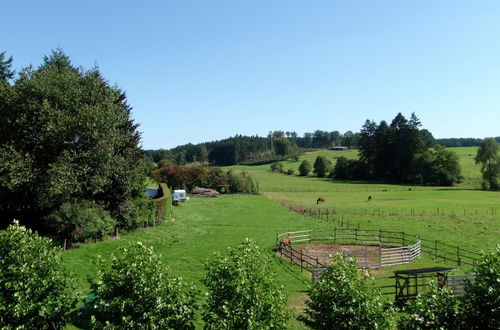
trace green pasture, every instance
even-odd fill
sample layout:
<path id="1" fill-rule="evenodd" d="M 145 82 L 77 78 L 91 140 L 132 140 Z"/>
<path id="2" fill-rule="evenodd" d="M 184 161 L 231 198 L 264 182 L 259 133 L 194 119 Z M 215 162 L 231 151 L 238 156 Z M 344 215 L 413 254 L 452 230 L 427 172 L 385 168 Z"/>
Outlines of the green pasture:
<path id="1" fill-rule="evenodd" d="M 174 208 L 173 215 L 175 220 L 161 224 L 153 228 L 141 229 L 123 236 L 119 239 L 86 244 L 76 249 L 65 251 L 63 257 L 65 266 L 75 274 L 82 300 L 90 293 L 87 278 L 96 278 L 97 268 L 95 262 L 98 255 L 108 260 L 114 251 L 130 242 L 141 241 L 153 247 L 161 256 L 162 261 L 172 276 L 179 276 L 188 281 L 193 282 L 202 292 L 203 288 L 201 281 L 204 275 L 203 264 L 217 251 L 225 251 L 228 246 L 236 246 L 245 238 L 253 238 L 263 248 L 271 259 L 272 270 L 289 295 L 290 307 L 299 312 L 303 310 L 307 292 L 310 282 L 310 274 L 281 259 L 273 252 L 276 234 L 291 230 L 324 229 L 338 224 L 329 221 L 309 218 L 290 211 L 272 200 L 261 195 L 224 195 L 218 198 L 194 198 Z M 412 264 L 411 267 L 428 267 L 440 264 L 424 256 Z M 377 275 L 391 274 L 394 269 L 401 269 L 409 265 L 376 270 Z M 291 320 L 290 328 L 304 327 L 298 320 Z M 457 265 L 451 264 L 444 264 L 452 267 Z M 377 223 L 371 223 L 374 227 Z"/>
<path id="2" fill-rule="evenodd" d="M 449 148 L 459 155 L 464 180 L 462 184 L 452 187 L 439 187 L 383 184 L 362 182 L 343 182 L 325 178 L 293 176 L 270 172 L 270 165 L 250 166 L 232 166 L 236 170 L 245 170 L 258 181 L 261 193 L 267 197 L 285 205 L 316 211 L 328 215 L 329 222 L 370 229 L 400 230 L 421 235 L 425 239 L 446 241 L 450 244 L 458 244 L 466 248 L 476 250 L 491 250 L 499 243 L 500 231 L 500 193 L 479 190 L 481 178 L 480 168 L 473 160 L 477 151 L 476 146 L 467 148 Z M 337 158 L 342 155 L 351 158 L 357 157 L 357 151 L 325 151 L 304 154 L 297 162 L 283 161 L 284 169 L 297 169 L 304 158 L 313 163 L 318 154 L 325 156 L 334 164 Z M 319 196 L 325 198 L 327 202 L 317 205 L 316 201 Z M 369 196 L 373 197 L 368 201 Z"/>
<path id="3" fill-rule="evenodd" d="M 87 278 L 95 278 L 97 271 L 95 261 L 98 255 L 108 259 L 116 249 L 130 242 L 141 241 L 154 247 L 171 274 L 193 282 L 203 291 L 201 280 L 204 275 L 203 263 L 217 251 L 225 251 L 228 246 L 236 246 L 245 238 L 253 238 L 267 252 L 272 261 L 272 269 L 289 295 L 290 306 L 299 312 L 303 309 L 310 280 L 309 273 L 280 259 L 273 251 L 276 234 L 290 230 L 321 229 L 336 227 L 404 231 L 432 241 L 436 240 L 473 251 L 492 250 L 499 243 L 500 231 L 500 193 L 477 190 L 480 180 L 479 167 L 474 164 L 475 148 L 454 148 L 459 156 L 467 181 L 457 187 L 429 187 L 365 183 L 361 182 L 338 182 L 325 178 L 291 176 L 270 172 L 270 165 L 250 166 L 231 166 L 236 171 L 246 171 L 259 182 L 261 195 L 223 195 L 218 198 L 194 198 L 173 209 L 173 220 L 152 228 L 137 230 L 118 239 L 86 244 L 79 248 L 64 252 L 63 257 L 66 266 L 74 272 L 83 298 L 89 293 Z M 434 261 L 424 255 L 412 264 L 376 270 L 375 275 L 389 275 L 396 269 L 441 266 L 458 268 L 456 272 L 464 272 L 470 270 L 465 266 L 461 268 L 455 264 Z M 322 151 L 303 155 L 297 162 L 283 161 L 284 169 L 297 169 L 302 159 L 308 159 L 312 164 L 318 154 L 323 154 L 334 163 L 336 158 L 342 155 L 351 158 L 357 157 L 356 151 Z M 322 214 L 321 219 L 303 216 L 289 210 L 286 205 L 317 211 Z M 290 323 L 290 328 L 302 328 L 302 324 L 295 320 Z M 315 200 L 323 196 L 327 202 L 318 205 Z"/>

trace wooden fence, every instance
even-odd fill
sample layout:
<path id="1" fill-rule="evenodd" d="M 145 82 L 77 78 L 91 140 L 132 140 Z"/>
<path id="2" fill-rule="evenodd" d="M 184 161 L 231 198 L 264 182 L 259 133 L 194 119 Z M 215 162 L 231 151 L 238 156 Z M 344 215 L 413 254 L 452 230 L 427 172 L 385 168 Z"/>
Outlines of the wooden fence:
<path id="1" fill-rule="evenodd" d="M 489 208 L 478 209 L 476 208 L 472 209 L 434 208 L 423 208 L 421 209 L 412 207 L 406 208 L 381 208 L 377 207 L 352 209 L 336 208 L 326 208 L 322 207 L 316 208 L 307 208 L 289 203 L 276 197 L 272 197 L 274 201 L 295 212 L 303 215 L 320 219 L 325 220 L 333 219 L 334 216 L 343 215 L 350 216 L 348 215 L 375 216 L 393 215 L 400 216 L 448 216 L 452 217 L 463 216 L 492 216 L 497 215 L 497 209 L 489 207 Z"/>
<path id="2" fill-rule="evenodd" d="M 335 227 L 328 230 L 308 230 L 289 232 L 276 235 L 276 249 L 288 260 L 297 264 L 304 268 L 304 260 L 316 260 L 316 263 L 312 262 L 306 263 L 306 266 L 318 267 L 323 267 L 323 264 L 328 262 L 328 251 L 321 253 L 317 251 L 306 250 L 297 246 L 302 244 L 321 243 L 328 243 L 344 245 L 352 245 L 352 248 L 345 247 L 340 247 L 337 252 L 342 252 L 348 255 L 356 257 L 359 268 L 377 268 L 401 264 L 410 263 L 420 256 L 420 241 L 417 237 L 410 238 L 403 232 L 399 232 L 379 230 L 369 230 L 338 228 Z M 291 244 L 283 244 L 285 241 Z"/>

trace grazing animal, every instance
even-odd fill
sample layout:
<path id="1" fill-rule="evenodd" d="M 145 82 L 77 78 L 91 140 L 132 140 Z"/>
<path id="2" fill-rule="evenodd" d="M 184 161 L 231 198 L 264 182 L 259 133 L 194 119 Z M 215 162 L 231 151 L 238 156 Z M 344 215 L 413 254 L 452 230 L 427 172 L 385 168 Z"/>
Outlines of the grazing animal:
<path id="1" fill-rule="evenodd" d="M 291 238 L 289 237 L 284 237 L 281 242 L 283 246 L 284 245 L 287 246 L 291 245 Z"/>
<path id="2" fill-rule="evenodd" d="M 321 197 L 320 196 L 317 200 L 317 204 L 322 203 L 323 203 L 327 200 L 325 198 Z"/>
<path id="3" fill-rule="evenodd" d="M 371 195 L 369 196 L 368 197 L 368 201 L 371 201 L 372 199 Z"/>

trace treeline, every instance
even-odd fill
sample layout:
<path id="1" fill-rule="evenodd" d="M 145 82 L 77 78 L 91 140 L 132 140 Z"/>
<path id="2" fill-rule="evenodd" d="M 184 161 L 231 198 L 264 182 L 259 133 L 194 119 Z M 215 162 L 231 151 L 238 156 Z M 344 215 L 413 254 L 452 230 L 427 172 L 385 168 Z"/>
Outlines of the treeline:
<path id="1" fill-rule="evenodd" d="M 243 162 L 251 160 L 266 159 L 270 162 L 277 159 L 277 155 L 282 158 L 291 154 L 297 154 L 299 149 L 326 148 L 333 146 L 345 146 L 351 148 L 357 148 L 360 134 L 349 131 L 343 134 L 337 131 L 330 132 L 317 130 L 313 133 L 306 133 L 300 138 L 296 132 L 270 131 L 267 137 L 237 135 L 226 139 L 198 144 L 186 144 L 172 149 L 146 150 L 146 154 L 149 160 L 157 163 L 162 160 L 167 160 L 179 165 L 196 162 L 223 166 L 239 164 Z M 286 150 L 283 150 L 283 141 L 287 141 Z"/>
<path id="2" fill-rule="evenodd" d="M 411 183 L 437 185 L 452 185 L 461 181 L 460 168 L 457 155 L 441 146 L 437 145 L 432 151 L 426 147 L 425 139 L 428 131 L 418 129 L 421 125 L 419 120 L 413 113 L 408 121 L 400 112 L 389 125 L 386 121 L 382 121 L 378 124 L 373 121 L 367 120 L 360 130 L 359 153 L 359 160 L 350 160 L 343 158 L 339 158 L 332 172 L 333 177 L 339 179 L 369 180 L 396 183 Z"/>
<path id="3" fill-rule="evenodd" d="M 440 139 L 436 139 L 436 143 L 445 147 L 470 147 L 475 146 L 477 147 L 481 145 L 481 143 L 482 139 L 478 138 L 442 138 Z M 500 137 L 494 137 L 497 143 L 500 143 Z"/>
<path id="4" fill-rule="evenodd" d="M 190 192 L 197 187 L 201 187 L 214 189 L 222 193 L 258 193 L 258 184 L 248 175 L 244 172 L 237 174 L 230 170 L 226 171 L 216 167 L 186 167 L 179 165 L 172 164 L 167 161 L 162 163 L 161 167 L 152 171 L 150 176 L 159 182 L 165 182 L 173 189 L 185 189 Z"/>

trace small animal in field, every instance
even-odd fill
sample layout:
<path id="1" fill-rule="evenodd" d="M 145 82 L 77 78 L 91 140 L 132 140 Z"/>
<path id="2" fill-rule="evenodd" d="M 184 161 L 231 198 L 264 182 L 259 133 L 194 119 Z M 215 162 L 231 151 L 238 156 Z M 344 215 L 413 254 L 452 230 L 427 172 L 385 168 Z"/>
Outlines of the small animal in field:
<path id="1" fill-rule="evenodd" d="M 317 200 L 317 204 L 322 203 L 323 203 L 327 200 L 325 198 L 321 197 L 320 196 Z"/>
<path id="2" fill-rule="evenodd" d="M 368 201 L 371 201 L 372 199 L 371 195 L 368 196 Z"/>
<path id="3" fill-rule="evenodd" d="M 291 238 L 289 237 L 285 237 L 281 240 L 281 244 L 287 246 L 291 245 Z"/>

